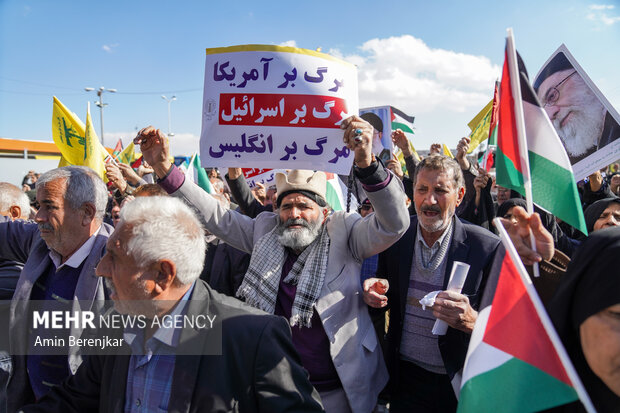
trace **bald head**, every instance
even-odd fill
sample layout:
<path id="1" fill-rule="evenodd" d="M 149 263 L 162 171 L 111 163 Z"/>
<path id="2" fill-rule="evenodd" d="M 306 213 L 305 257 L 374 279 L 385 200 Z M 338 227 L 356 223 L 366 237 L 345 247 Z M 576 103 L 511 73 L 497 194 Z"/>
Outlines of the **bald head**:
<path id="1" fill-rule="evenodd" d="M 27 195 L 16 186 L 6 182 L 0 182 L 0 215 L 8 216 L 12 219 L 28 219 L 30 212 L 30 203 Z"/>

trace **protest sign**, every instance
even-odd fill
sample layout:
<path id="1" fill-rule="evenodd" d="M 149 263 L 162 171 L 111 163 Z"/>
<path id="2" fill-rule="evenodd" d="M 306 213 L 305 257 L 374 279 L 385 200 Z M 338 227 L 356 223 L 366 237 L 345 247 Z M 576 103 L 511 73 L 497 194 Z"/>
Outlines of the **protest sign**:
<path id="1" fill-rule="evenodd" d="M 357 69 L 354 65 L 320 52 L 291 47 L 263 45 L 244 45 L 206 50 L 205 78 L 200 153 L 204 164 L 213 167 L 240 167 L 296 169 L 316 169 L 348 175 L 354 156 L 342 142 L 343 132 L 340 128 L 341 121 L 350 115 L 358 113 Z"/>
<path id="2" fill-rule="evenodd" d="M 620 116 L 564 45 L 563 43 L 544 64 L 535 78 L 534 87 L 541 102 L 565 148 L 571 163 L 575 179 L 580 180 L 620 158 Z"/>
<path id="3" fill-rule="evenodd" d="M 281 169 L 271 169 L 249 168 L 242 168 L 243 175 L 250 188 L 254 188 L 258 182 L 263 185 L 267 188 L 270 186 L 275 185 L 275 176 L 277 172 L 286 172 Z"/>

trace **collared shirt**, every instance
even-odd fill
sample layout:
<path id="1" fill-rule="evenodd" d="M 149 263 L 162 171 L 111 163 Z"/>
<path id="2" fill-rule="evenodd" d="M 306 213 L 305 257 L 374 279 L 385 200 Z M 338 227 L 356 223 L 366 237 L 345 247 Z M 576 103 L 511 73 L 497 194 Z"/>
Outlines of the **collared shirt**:
<path id="1" fill-rule="evenodd" d="M 444 256 L 438 256 L 436 255 L 440 249 L 449 233 L 450 235 L 447 241 L 448 243 L 451 238 L 453 224 L 454 218 L 452 218 L 449 224 L 444 231 L 440 237 L 429 247 L 422 236 L 421 227 L 419 222 L 417 228 L 417 241 L 421 247 L 420 249 L 421 253 L 422 263 L 425 268 L 429 267 L 432 261 L 436 259 L 443 260 Z M 444 255 L 448 248 L 442 248 Z"/>
<path id="2" fill-rule="evenodd" d="M 144 343 L 144 333 L 142 329 L 132 328 L 127 328 L 124 333 L 124 339 L 130 346 L 132 350 L 129 365 L 127 379 L 124 411 L 129 413 L 167 411 L 169 405 L 175 362 L 174 352 L 179 343 L 181 328 L 167 328 L 161 327 Z M 190 288 L 184 295 L 179 302 L 169 314 L 170 316 L 184 315 L 187 309 L 187 302 L 193 290 L 195 283 Z"/>
<path id="3" fill-rule="evenodd" d="M 94 245 L 96 237 L 100 231 L 101 225 L 82 245 L 79 249 L 74 252 L 63 264 L 62 262 L 62 256 L 57 252 L 51 249 L 50 248 L 49 255 L 57 271 L 66 265 L 70 267 L 75 268 L 79 267 L 82 263 L 89 255 Z"/>

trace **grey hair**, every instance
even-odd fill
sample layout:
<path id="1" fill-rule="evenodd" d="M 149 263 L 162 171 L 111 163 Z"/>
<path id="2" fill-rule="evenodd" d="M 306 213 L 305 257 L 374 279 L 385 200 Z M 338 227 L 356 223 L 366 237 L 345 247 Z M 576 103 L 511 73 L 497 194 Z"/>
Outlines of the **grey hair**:
<path id="1" fill-rule="evenodd" d="M 465 187 L 465 182 L 461 168 L 457 161 L 445 155 L 434 154 L 426 157 L 416 166 L 413 178 L 413 183 L 414 189 L 416 184 L 418 174 L 422 169 L 426 169 L 442 171 L 451 171 L 456 190 L 458 190 Z"/>
<path id="2" fill-rule="evenodd" d="M 21 210 L 23 216 L 28 216 L 30 211 L 30 202 L 28 196 L 16 186 L 7 182 L 0 182 L 0 211 L 7 211 L 13 206 L 19 206 Z"/>
<path id="3" fill-rule="evenodd" d="M 108 190 L 100 177 L 90 168 L 83 166 L 67 166 L 50 170 L 42 174 L 36 182 L 36 187 L 43 186 L 48 183 L 58 179 L 65 179 L 66 187 L 64 198 L 69 204 L 71 208 L 76 209 L 80 208 L 84 203 L 90 203 L 94 205 L 96 210 L 95 217 L 96 221 L 102 221 L 108 201 Z"/>
<path id="4" fill-rule="evenodd" d="M 203 227 L 194 212 L 178 198 L 166 196 L 155 196 L 151 197 L 139 197 L 121 208 L 119 225 L 131 225 L 132 238 L 127 242 L 127 252 L 142 269 L 158 261 L 166 259 L 171 260 L 175 265 L 177 270 L 176 279 L 181 285 L 188 285 L 197 280 L 203 269 L 206 247 Z"/>

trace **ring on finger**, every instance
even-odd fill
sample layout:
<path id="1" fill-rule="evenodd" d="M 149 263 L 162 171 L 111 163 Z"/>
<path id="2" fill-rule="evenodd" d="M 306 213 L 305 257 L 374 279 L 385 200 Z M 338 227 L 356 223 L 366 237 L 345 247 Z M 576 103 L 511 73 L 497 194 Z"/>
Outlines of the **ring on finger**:
<path id="1" fill-rule="evenodd" d="M 361 128 L 356 128 L 354 132 L 356 136 L 358 136 L 362 135 L 363 131 Z"/>

